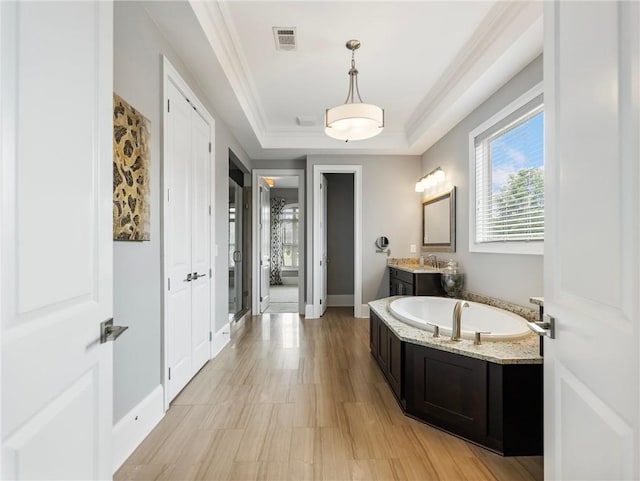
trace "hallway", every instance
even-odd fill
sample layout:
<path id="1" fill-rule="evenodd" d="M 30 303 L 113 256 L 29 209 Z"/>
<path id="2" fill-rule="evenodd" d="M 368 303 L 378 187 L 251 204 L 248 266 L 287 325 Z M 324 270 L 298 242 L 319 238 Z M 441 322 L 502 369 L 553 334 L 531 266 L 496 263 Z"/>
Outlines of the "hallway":
<path id="1" fill-rule="evenodd" d="M 212 480 L 375 480 L 462 480 L 469 479 L 523 481 L 542 480 L 542 457 L 504 458 L 403 416 L 369 351 L 369 320 L 351 318 L 352 308 L 330 308 L 322 319 L 306 320 L 294 314 L 266 314 L 246 322 L 234 335 L 231 342 L 216 359 L 209 362 L 176 399 L 164 418 L 115 475 L 116 481 L 150 479 L 175 480 L 201 479 Z"/>

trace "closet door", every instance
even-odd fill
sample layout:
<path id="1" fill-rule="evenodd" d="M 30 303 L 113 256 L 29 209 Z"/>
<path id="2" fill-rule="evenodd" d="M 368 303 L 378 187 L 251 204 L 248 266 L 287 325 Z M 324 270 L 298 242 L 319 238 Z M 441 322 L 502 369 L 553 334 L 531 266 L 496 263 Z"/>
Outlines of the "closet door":
<path id="1" fill-rule="evenodd" d="M 208 123 L 200 116 L 196 110 L 192 110 L 191 147 L 192 151 L 191 162 L 191 247 L 192 290 L 191 303 L 192 321 L 191 319 L 192 339 L 191 344 L 193 364 L 193 373 L 197 372 L 207 361 L 210 356 L 210 291 L 211 279 L 209 275 L 210 263 L 210 214 L 209 191 L 210 166 L 209 161 L 210 132 Z"/>
<path id="2" fill-rule="evenodd" d="M 192 376 L 192 369 L 191 284 L 192 270 L 191 266 L 192 250 L 192 235 L 191 231 L 192 217 L 191 167 L 192 121 L 193 109 L 184 97 L 170 81 L 168 87 L 169 104 L 165 131 L 168 162 L 165 162 L 165 221 L 167 225 L 165 232 L 165 248 L 167 252 L 167 269 L 168 283 L 166 292 L 167 298 L 166 306 L 167 330 L 165 337 L 167 345 L 168 389 L 167 397 L 170 401 L 184 386 Z"/>

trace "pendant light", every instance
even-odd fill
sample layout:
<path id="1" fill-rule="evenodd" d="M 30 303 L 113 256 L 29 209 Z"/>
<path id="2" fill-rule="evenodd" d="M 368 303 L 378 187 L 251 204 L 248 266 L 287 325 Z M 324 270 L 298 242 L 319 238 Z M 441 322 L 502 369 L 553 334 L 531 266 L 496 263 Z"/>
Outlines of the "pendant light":
<path id="1" fill-rule="evenodd" d="M 355 66 L 354 53 L 362 44 L 357 40 L 349 40 L 346 44 L 346 48 L 352 51 L 351 67 L 348 73 L 350 78 L 347 98 L 344 104 L 326 110 L 325 119 L 325 133 L 330 137 L 341 140 L 364 140 L 375 136 L 381 133 L 384 127 L 384 110 L 376 105 L 364 103 L 360 96 L 358 85 L 358 71 Z"/>

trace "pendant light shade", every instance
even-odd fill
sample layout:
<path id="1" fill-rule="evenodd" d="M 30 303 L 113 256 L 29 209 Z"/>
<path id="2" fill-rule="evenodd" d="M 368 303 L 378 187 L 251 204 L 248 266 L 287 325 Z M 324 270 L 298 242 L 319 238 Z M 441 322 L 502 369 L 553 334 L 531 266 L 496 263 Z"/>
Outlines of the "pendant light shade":
<path id="1" fill-rule="evenodd" d="M 362 45 L 356 40 L 349 40 L 345 46 L 352 51 L 351 69 L 349 71 L 350 82 L 346 103 L 326 110 L 325 119 L 325 133 L 332 138 L 346 141 L 353 140 L 364 140 L 375 136 L 381 133 L 384 127 L 384 110 L 376 105 L 364 103 L 360 97 L 358 85 L 358 71 L 355 67 L 354 52 Z"/>

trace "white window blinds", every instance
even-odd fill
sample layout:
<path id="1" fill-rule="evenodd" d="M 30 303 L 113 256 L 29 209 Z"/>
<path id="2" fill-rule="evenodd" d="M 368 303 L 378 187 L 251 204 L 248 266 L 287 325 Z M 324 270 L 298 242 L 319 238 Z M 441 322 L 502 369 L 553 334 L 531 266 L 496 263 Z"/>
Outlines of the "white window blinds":
<path id="1" fill-rule="evenodd" d="M 476 136 L 474 140 L 476 189 L 475 242 L 480 243 L 519 241 L 544 241 L 544 159 L 543 136 L 544 115 L 541 94 L 529 102 Z"/>

